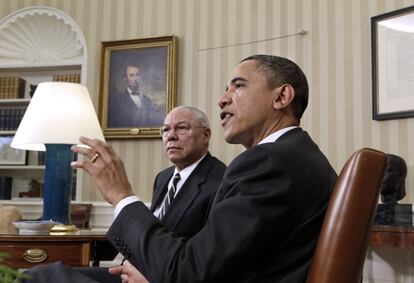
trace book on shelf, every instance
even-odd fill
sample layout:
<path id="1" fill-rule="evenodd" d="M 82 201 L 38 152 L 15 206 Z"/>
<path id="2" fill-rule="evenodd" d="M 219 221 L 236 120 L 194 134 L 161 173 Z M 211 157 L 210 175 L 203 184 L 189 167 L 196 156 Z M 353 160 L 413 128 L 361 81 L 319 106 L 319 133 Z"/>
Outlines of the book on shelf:
<path id="1" fill-rule="evenodd" d="M 10 177 L 0 177 L 0 200 L 10 200 L 11 198 L 12 180 L 12 178 Z"/>
<path id="2" fill-rule="evenodd" d="M 17 77 L 0 77 L 0 99 L 15 99 L 24 98 L 25 94 L 25 90 L 26 82 L 24 79 Z"/>
<path id="3" fill-rule="evenodd" d="M 45 156 L 46 152 L 44 151 L 37 151 L 37 165 L 45 165 Z"/>
<path id="4" fill-rule="evenodd" d="M 23 117 L 26 110 L 25 108 L 0 108 L 0 131 L 16 131 Z"/>
<path id="5" fill-rule="evenodd" d="M 62 75 L 54 75 L 53 77 L 53 81 L 60 82 L 65 82 L 80 83 L 81 75 L 82 74 L 64 74 Z"/>

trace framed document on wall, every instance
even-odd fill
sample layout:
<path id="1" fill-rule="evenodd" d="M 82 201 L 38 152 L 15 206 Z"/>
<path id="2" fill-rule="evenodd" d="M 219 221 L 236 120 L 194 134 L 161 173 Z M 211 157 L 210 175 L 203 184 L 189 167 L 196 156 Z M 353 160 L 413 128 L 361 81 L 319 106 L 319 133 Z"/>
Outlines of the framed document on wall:
<path id="1" fill-rule="evenodd" d="M 371 18 L 372 50 L 372 66 L 373 114 L 372 116 L 374 120 L 381 120 L 414 117 L 414 5 L 403 9 L 376 16 Z"/>

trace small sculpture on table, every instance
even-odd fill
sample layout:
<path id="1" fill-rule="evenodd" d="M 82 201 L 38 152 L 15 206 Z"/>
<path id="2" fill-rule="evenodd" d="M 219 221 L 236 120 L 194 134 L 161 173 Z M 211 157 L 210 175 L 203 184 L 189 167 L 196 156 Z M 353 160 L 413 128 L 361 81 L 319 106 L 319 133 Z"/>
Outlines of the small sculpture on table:
<path id="1" fill-rule="evenodd" d="M 19 197 L 37 197 L 39 198 L 43 196 L 43 184 L 36 180 L 32 179 L 29 183 L 29 191 L 25 192 L 21 192 L 19 193 Z"/>
<path id="2" fill-rule="evenodd" d="M 399 204 L 398 201 L 402 199 L 406 195 L 405 186 L 405 181 L 407 174 L 407 166 L 405 160 L 399 156 L 391 154 L 387 154 L 387 164 L 382 182 L 380 194 L 382 203 L 378 205 L 375 220 L 375 224 L 383 225 L 402 226 L 412 226 L 412 204 Z"/>

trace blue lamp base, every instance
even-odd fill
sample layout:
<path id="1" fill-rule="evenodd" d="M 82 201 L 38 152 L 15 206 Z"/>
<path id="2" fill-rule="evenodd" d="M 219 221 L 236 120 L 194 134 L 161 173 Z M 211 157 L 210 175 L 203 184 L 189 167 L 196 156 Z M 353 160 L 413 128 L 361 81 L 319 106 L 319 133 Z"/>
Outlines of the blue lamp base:
<path id="1" fill-rule="evenodd" d="M 72 168 L 70 164 L 73 159 L 73 153 L 70 148 L 71 148 L 71 144 L 46 144 L 46 154 L 44 186 L 44 200 L 42 220 L 50 220 L 64 224 L 71 224 L 70 215 L 70 207 L 72 184 Z"/>

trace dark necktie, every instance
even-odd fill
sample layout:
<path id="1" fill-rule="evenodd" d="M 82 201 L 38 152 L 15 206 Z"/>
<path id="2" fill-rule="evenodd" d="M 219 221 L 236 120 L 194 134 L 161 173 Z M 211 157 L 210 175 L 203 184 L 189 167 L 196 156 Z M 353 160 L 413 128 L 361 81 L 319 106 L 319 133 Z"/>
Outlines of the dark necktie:
<path id="1" fill-rule="evenodd" d="M 172 185 L 168 191 L 165 199 L 161 206 L 161 210 L 158 218 L 161 220 L 165 215 L 171 205 L 177 190 L 177 185 L 181 178 L 179 173 L 176 173 L 174 176 L 173 180 Z"/>
<path id="2" fill-rule="evenodd" d="M 133 99 L 134 102 L 138 109 L 141 108 L 142 104 L 141 97 L 139 93 L 140 92 L 135 91 L 137 92 L 131 92 L 130 94 L 132 95 Z"/>

